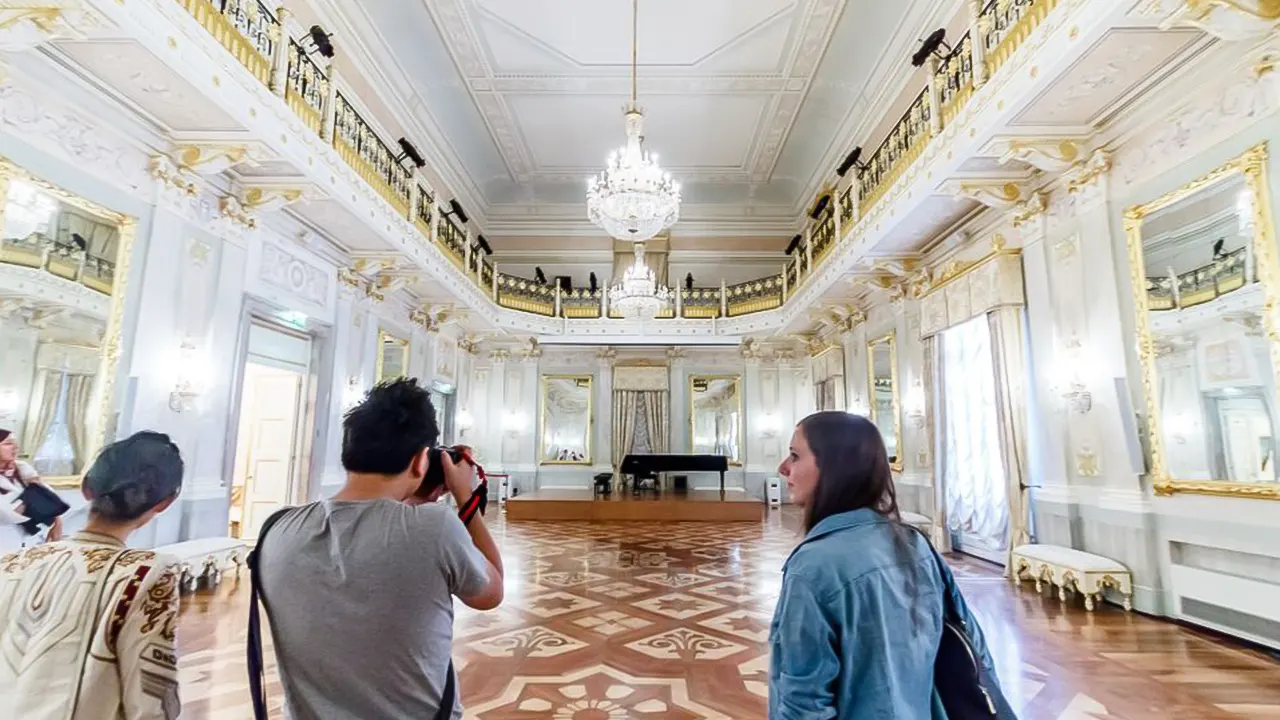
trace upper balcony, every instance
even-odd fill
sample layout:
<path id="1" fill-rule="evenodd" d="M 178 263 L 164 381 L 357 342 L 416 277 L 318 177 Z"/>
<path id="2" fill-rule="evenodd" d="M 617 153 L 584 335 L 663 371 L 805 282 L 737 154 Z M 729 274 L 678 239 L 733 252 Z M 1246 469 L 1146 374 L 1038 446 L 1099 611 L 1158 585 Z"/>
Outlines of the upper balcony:
<path id="1" fill-rule="evenodd" d="M 548 336 L 638 334 L 731 342 L 743 335 L 793 327 L 813 305 L 840 299 L 849 279 L 875 275 L 881 285 L 902 280 L 932 240 L 983 205 L 1035 202 L 1029 182 L 1039 170 L 1082 162 L 1084 157 L 1044 158 L 1045 132 L 1030 133 L 1019 117 L 1035 110 L 1045 91 L 1069 80 L 1080 61 L 1111 52 L 1128 26 L 1156 36 L 1151 20 L 1137 22 L 1104 0 L 1058 4 L 1058 0 L 993 0 L 968 3 L 958 22 L 966 29 L 957 41 L 927 58 L 921 87 L 904 86 L 898 105 L 906 108 L 879 141 L 821 194 L 776 274 L 717 287 L 673 288 L 674 306 L 641 329 L 618 315 L 600 289 L 566 289 L 504 272 L 481 237 L 457 222 L 423 171 L 414 171 L 367 109 L 386 106 L 380 98 L 360 97 L 289 14 L 260 0 L 140 0 L 125 7 L 102 0 L 94 3 L 104 18 L 183 77 L 213 77 L 212 87 L 192 84 L 245 133 L 217 142 L 202 142 L 186 131 L 178 172 L 233 172 L 241 205 L 252 213 L 284 207 L 349 248 L 357 262 L 344 278 L 374 296 L 404 290 L 425 304 L 458 303 L 471 307 L 477 322 L 502 329 Z M 1194 45 L 1199 33 L 1172 32 L 1152 51 L 1129 58 L 1148 73 Z M 1055 122 L 1044 125 L 1077 153 L 1086 145 L 1082 123 Z M 59 51 L 88 68 L 93 42 L 58 41 Z M 1138 83 L 1098 91 L 1116 100 Z M 120 77 L 107 67 L 91 66 L 106 81 Z M 885 261 L 897 263 L 897 275 L 885 278 Z M 833 153 L 853 143 L 837 139 Z"/>

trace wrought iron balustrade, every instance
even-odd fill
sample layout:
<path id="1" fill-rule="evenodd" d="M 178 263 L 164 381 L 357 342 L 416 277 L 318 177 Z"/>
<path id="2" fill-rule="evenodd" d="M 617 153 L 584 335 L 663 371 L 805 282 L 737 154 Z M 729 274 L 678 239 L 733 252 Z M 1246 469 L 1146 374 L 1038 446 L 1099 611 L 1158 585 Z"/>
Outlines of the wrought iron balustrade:
<path id="1" fill-rule="evenodd" d="M 590 319 L 596 319 L 601 317 L 602 309 L 603 289 L 599 288 L 593 291 L 588 288 L 577 287 L 569 290 L 562 290 L 560 298 L 561 316 L 565 318 Z"/>
<path id="2" fill-rule="evenodd" d="M 180 4 L 225 48 L 265 85 L 269 85 L 276 45 L 282 37 L 280 24 L 274 14 L 259 0 L 179 0 Z"/>
<path id="3" fill-rule="evenodd" d="M 497 303 L 503 307 L 549 317 L 555 317 L 555 291 L 553 287 L 520 277 L 499 273 L 497 281 Z"/>
<path id="4" fill-rule="evenodd" d="M 408 213 L 412 176 L 395 160 L 396 156 L 342 94 L 338 92 L 335 96 L 336 101 L 333 144 L 345 161 L 405 217 Z"/>
<path id="5" fill-rule="evenodd" d="M 931 110 L 927 86 L 915 99 L 868 161 L 864 172 L 860 175 L 859 194 L 860 211 L 863 216 L 885 193 L 901 175 L 921 154 L 932 136 L 931 127 Z"/>
<path id="6" fill-rule="evenodd" d="M 835 235 L 835 218 L 833 213 L 829 208 L 813 225 L 811 235 L 811 241 L 813 245 L 812 257 L 815 264 L 822 260 L 834 245 Z"/>
<path id="7" fill-rule="evenodd" d="M 428 190 L 419 184 L 416 200 L 416 206 L 414 210 L 414 221 L 419 230 L 430 239 L 431 233 L 432 214 L 434 207 L 434 197 Z"/>
<path id="8" fill-rule="evenodd" d="M 1190 308 L 1216 299 L 1256 281 L 1251 266 L 1252 261 L 1250 248 L 1246 246 L 1225 255 L 1208 264 L 1180 274 L 1146 278 L 1148 306 L 1151 311 L 1158 311 Z"/>
<path id="9" fill-rule="evenodd" d="M 783 286 L 782 275 L 775 275 L 729 286 L 725 289 L 727 312 L 728 318 L 779 308 L 783 303 L 782 290 Z"/>
<path id="10" fill-rule="evenodd" d="M 971 35 L 967 32 L 947 57 L 940 61 L 935 81 L 939 94 L 942 126 L 946 127 L 953 121 L 972 96 L 974 88 L 974 73 Z"/>
<path id="11" fill-rule="evenodd" d="M 696 288 L 680 290 L 681 308 L 681 316 L 687 319 L 708 319 L 722 317 L 722 297 L 720 288 Z"/>
<path id="12" fill-rule="evenodd" d="M 454 222 L 451 216 L 442 216 L 438 231 L 438 239 L 441 245 L 447 250 L 447 254 L 458 266 L 462 268 L 465 258 L 466 241 L 465 234 Z"/>
<path id="13" fill-rule="evenodd" d="M 46 272 L 103 294 L 109 295 L 113 292 L 115 265 L 114 261 L 91 255 L 74 243 L 56 240 L 41 233 L 32 233 L 23 238 L 8 238 L 0 242 L 0 263 L 20 266 Z"/>
<path id="14" fill-rule="evenodd" d="M 848 227 L 848 223 L 852 220 L 854 211 L 853 200 L 853 191 L 852 186 L 846 188 L 840 193 L 839 200 L 839 209 L 841 222 L 843 226 Z"/>
<path id="15" fill-rule="evenodd" d="M 990 0 L 981 12 L 978 25 L 981 32 L 988 78 L 993 76 L 1056 6 L 1059 0 Z"/>
<path id="16" fill-rule="evenodd" d="M 317 134 L 321 134 L 325 112 L 325 105 L 330 92 L 330 81 L 327 75 L 301 47 L 298 43 L 290 39 L 288 49 L 288 66 L 285 99 L 290 108 Z"/>

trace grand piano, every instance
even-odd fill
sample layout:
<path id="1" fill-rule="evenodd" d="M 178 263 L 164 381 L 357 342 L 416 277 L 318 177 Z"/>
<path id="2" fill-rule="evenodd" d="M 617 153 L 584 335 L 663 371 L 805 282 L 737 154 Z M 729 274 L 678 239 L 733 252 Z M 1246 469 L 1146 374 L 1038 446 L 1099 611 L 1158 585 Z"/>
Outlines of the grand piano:
<path id="1" fill-rule="evenodd" d="M 624 458 L 619 470 L 619 474 L 632 476 L 633 489 L 641 479 L 657 479 L 661 473 L 691 472 L 719 472 L 721 499 L 725 493 L 725 474 L 728 468 L 728 458 L 722 455 L 680 454 L 628 454 Z"/>

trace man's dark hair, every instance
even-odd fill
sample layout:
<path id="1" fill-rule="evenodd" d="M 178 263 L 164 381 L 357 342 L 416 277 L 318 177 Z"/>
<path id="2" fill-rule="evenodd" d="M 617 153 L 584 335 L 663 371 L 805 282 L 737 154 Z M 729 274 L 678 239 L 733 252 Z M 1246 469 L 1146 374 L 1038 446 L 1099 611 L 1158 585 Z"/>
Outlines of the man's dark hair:
<path id="1" fill-rule="evenodd" d="M 342 465 L 349 472 L 388 475 L 396 475 L 406 470 L 416 455 L 426 448 L 435 446 L 439 438 L 436 412 L 427 390 L 419 386 L 416 378 L 401 378 L 378 384 L 368 392 L 363 401 L 345 414 L 343 422 Z"/>

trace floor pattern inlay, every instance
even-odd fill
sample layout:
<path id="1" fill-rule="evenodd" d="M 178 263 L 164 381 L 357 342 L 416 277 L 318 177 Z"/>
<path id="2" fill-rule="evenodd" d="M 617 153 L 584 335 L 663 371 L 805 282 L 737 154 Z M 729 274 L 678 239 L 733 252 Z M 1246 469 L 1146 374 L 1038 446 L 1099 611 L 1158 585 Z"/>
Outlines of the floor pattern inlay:
<path id="1" fill-rule="evenodd" d="M 781 583 L 780 569 L 796 540 L 797 513 L 787 509 L 761 524 L 670 523 L 666 524 L 510 523 L 490 520 L 507 562 L 507 599 L 499 610 L 481 613 L 456 604 L 454 656 L 467 718 L 477 720 L 763 719 L 768 692 L 768 631 Z M 1280 663 L 1275 658 L 1178 626 L 1105 606 L 1089 615 L 1082 608 L 1004 581 L 995 567 L 956 556 L 951 560 L 962 588 L 987 633 L 1006 693 L 1022 718 L 1032 720 L 1280 717 Z M 187 597 L 179 628 L 185 720 L 246 720 L 251 714 L 244 662 L 245 578 L 229 578 L 218 591 Z M 282 695 L 268 647 L 269 696 L 277 718 Z"/>

